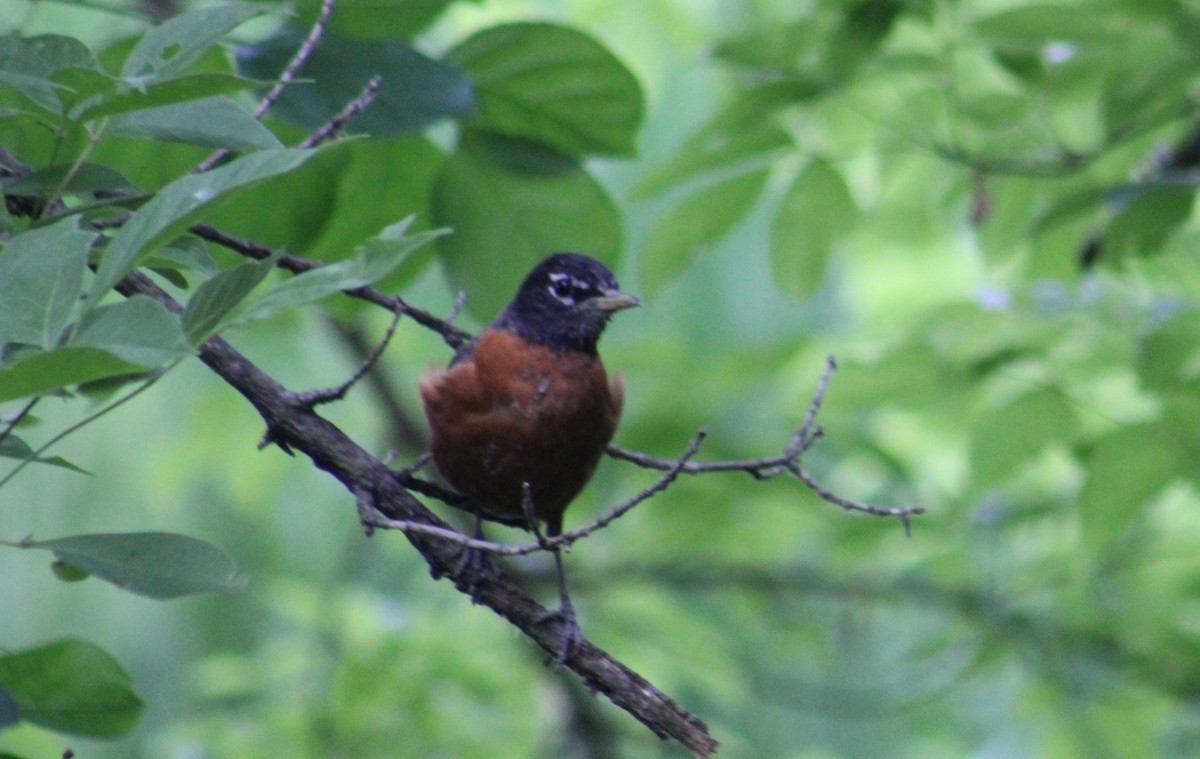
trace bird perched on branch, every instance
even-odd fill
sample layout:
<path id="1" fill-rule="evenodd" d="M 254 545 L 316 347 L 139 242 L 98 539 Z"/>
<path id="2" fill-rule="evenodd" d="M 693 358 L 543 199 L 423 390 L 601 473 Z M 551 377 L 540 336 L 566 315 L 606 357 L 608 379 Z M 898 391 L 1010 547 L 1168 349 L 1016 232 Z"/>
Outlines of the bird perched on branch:
<path id="1" fill-rule="evenodd" d="M 543 260 L 525 278 L 513 299 L 483 333 L 459 350 L 447 369 L 426 375 L 419 388 L 432 433 L 431 453 L 441 475 L 469 501 L 469 507 L 480 518 L 533 529 L 526 515 L 527 505 L 550 537 L 561 533 L 564 511 L 591 477 L 616 428 L 625 395 L 620 375 L 609 380 L 596 345 L 612 314 L 640 304 L 636 298 L 621 291 L 613 274 L 602 263 L 581 254 L 557 253 Z M 555 552 L 565 613 L 572 613 L 562 580 L 561 557 Z"/>

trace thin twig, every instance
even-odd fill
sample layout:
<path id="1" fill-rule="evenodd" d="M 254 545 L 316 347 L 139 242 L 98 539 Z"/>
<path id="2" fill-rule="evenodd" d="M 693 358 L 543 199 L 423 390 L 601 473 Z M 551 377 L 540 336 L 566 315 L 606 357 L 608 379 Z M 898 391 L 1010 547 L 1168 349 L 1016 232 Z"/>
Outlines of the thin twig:
<path id="1" fill-rule="evenodd" d="M 355 117 L 373 102 L 377 94 L 382 80 L 381 76 L 377 75 L 372 77 L 356 97 L 352 100 L 338 113 L 307 138 L 299 144 L 299 148 L 312 148 L 330 139 L 349 121 Z"/>
<path id="2" fill-rule="evenodd" d="M 789 471 L 824 500 L 848 511 L 856 511 L 876 516 L 898 518 L 903 524 L 906 535 L 911 535 L 911 517 L 921 515 L 925 513 L 924 507 L 882 507 L 845 498 L 834 493 L 818 482 L 806 471 L 802 469 L 797 465 L 788 466 Z"/>
<path id="3" fill-rule="evenodd" d="M 348 296 L 375 304 L 393 311 L 399 310 L 403 315 L 438 333 L 450 347 L 456 349 L 471 339 L 470 334 L 425 310 L 411 305 L 399 297 L 388 295 L 368 286 L 343 290 Z M 262 260 L 276 254 L 274 250 L 267 246 L 229 234 L 206 224 L 197 224 L 190 228 L 191 232 L 204 239 L 251 258 Z M 301 273 L 321 268 L 324 264 L 284 252 L 278 259 L 278 266 L 294 273 Z"/>
<path id="4" fill-rule="evenodd" d="M 323 0 L 319 13 L 306 38 L 282 72 L 275 84 L 262 99 L 254 110 L 254 118 L 261 119 L 280 97 L 287 86 L 294 80 L 300 69 L 311 56 L 324 33 L 336 0 Z M 192 173 L 200 173 L 210 170 L 232 153 L 229 149 L 222 148 L 211 154 L 194 169 Z"/>
<path id="5" fill-rule="evenodd" d="M 343 382 L 334 387 L 294 394 L 295 401 L 311 409 L 318 405 L 341 400 L 352 387 L 360 381 L 378 360 L 392 339 L 402 314 L 398 309 L 393 312 L 393 318 L 383 338 L 366 357 L 352 375 Z"/>
<path id="6" fill-rule="evenodd" d="M 926 513 L 924 507 L 882 507 L 850 499 L 837 495 L 821 484 L 799 465 L 799 460 L 823 435 L 823 430 L 815 422 L 837 365 L 835 357 L 829 356 L 813 397 L 801 426 L 783 452 L 778 456 L 749 459 L 723 460 L 707 462 L 684 462 L 657 458 L 641 452 L 630 451 L 611 445 L 606 451 L 611 457 L 631 462 L 641 467 L 692 475 L 714 472 L 742 471 L 757 479 L 770 479 L 786 472 L 793 475 L 822 499 L 844 509 L 882 517 L 894 517 L 901 521 L 908 535 L 911 530 L 910 518 Z"/>
<path id="7" fill-rule="evenodd" d="M 32 410 L 44 396 L 38 395 L 31 399 L 4 425 L 4 429 L 0 433 L 0 445 L 2 445 L 20 423 L 30 414 Z"/>
<path id="8" fill-rule="evenodd" d="M 376 514 L 370 523 L 374 527 L 433 536 L 470 548 L 502 556 L 521 556 L 553 549 L 560 546 L 567 547 L 606 526 L 627 513 L 641 503 L 668 488 L 683 470 L 689 460 L 695 455 L 707 434 L 703 429 L 690 442 L 686 450 L 656 482 L 587 525 L 555 536 L 545 536 L 536 531 L 537 542 L 512 545 L 475 538 L 453 530 L 413 521 L 388 519 Z"/>

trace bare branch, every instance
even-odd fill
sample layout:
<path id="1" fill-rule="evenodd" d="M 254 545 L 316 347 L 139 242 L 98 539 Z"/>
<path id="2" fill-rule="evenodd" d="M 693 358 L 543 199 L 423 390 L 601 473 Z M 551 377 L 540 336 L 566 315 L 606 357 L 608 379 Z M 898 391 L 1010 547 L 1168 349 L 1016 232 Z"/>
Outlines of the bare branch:
<path id="1" fill-rule="evenodd" d="M 742 471 L 757 479 L 770 479 L 786 472 L 794 476 L 824 500 L 845 509 L 882 517 L 893 517 L 901 520 L 907 535 L 911 529 L 910 518 L 926 513 L 924 507 L 882 507 L 850 499 L 837 495 L 821 484 L 799 465 L 799 460 L 823 435 L 823 430 L 815 422 L 837 365 L 835 357 L 829 356 L 804 420 L 789 444 L 780 455 L 771 457 L 703 462 L 683 462 L 661 459 L 641 452 L 631 451 L 610 445 L 606 451 L 611 457 L 631 462 L 641 467 L 666 471 L 677 469 L 677 473 L 690 474 Z"/>
<path id="2" fill-rule="evenodd" d="M 312 407 L 323 404 L 341 400 L 352 387 L 359 382 L 378 360 L 392 339 L 401 316 L 401 312 L 396 309 L 392 320 L 383 338 L 366 357 L 354 373 L 345 381 L 334 387 L 297 394 L 297 400 Z"/>
<path id="3" fill-rule="evenodd" d="M 387 295 L 369 286 L 364 286 L 343 291 L 347 296 L 366 301 L 393 311 L 397 311 L 440 335 L 450 347 L 456 349 L 470 340 L 471 334 L 423 309 L 411 305 L 399 297 Z M 270 247 L 226 233 L 206 224 L 197 224 L 190 228 L 191 232 L 204 239 L 256 260 L 268 258 L 276 252 Z M 278 266 L 294 273 L 301 273 L 321 268 L 324 264 L 285 252 L 280 256 Z"/>
<path id="4" fill-rule="evenodd" d="M 627 513 L 641 503 L 668 488 L 683 470 L 687 463 L 697 452 L 707 433 L 701 430 L 692 440 L 683 454 L 657 481 L 628 500 L 614 507 L 604 515 L 585 526 L 550 537 L 535 534 L 538 538 L 538 542 L 513 545 L 478 539 L 453 530 L 440 528 L 432 529 L 422 523 L 399 520 L 390 520 L 376 514 L 369 524 L 374 527 L 423 534 L 441 538 L 469 548 L 503 556 L 522 556 L 541 551 L 549 551 L 558 546 L 568 546 L 606 526 Z M 459 495 L 454 506 L 469 510 L 469 504 Z M 402 472 L 407 476 L 402 480 L 406 485 L 412 481 L 411 472 L 408 468 Z M 523 527 L 524 523 L 514 522 L 510 526 Z"/>
<path id="5" fill-rule="evenodd" d="M 275 103 L 282 94 L 285 88 L 296 76 L 301 68 L 311 56 L 324 33 L 333 10 L 335 0 L 323 0 L 320 10 L 308 35 L 291 60 L 280 75 L 277 82 L 257 106 L 254 112 L 255 118 L 262 118 L 265 114 Z"/>
<path id="6" fill-rule="evenodd" d="M 312 148 L 332 138 L 344 125 L 355 117 L 373 102 L 383 78 L 377 75 L 370 79 L 368 83 L 353 100 L 348 103 L 342 110 L 311 135 L 298 145 L 302 148 Z"/>
<path id="7" fill-rule="evenodd" d="M 295 78 L 299 70 L 311 56 L 324 32 L 332 12 L 335 0 L 323 0 L 319 13 L 307 36 L 280 75 L 276 83 L 261 100 L 254 111 L 254 118 L 261 119 L 280 97 L 285 89 Z M 211 154 L 194 169 L 193 173 L 200 173 L 210 170 L 231 154 L 230 150 L 223 148 Z"/>

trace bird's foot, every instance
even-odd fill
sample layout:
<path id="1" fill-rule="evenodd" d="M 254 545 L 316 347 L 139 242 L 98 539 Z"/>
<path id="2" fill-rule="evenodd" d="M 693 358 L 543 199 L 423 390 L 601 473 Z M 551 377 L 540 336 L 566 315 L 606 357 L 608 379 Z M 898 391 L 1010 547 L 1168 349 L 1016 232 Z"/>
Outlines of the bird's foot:
<path id="1" fill-rule="evenodd" d="M 578 651 L 585 639 L 579 626 L 573 604 L 564 598 L 564 603 L 554 610 L 547 610 L 535 620 L 535 624 L 540 625 L 557 622 L 560 626 L 559 643 L 559 651 L 554 659 L 555 667 L 562 668 Z"/>
<path id="2" fill-rule="evenodd" d="M 472 604 L 480 604 L 482 597 L 482 580 L 490 575 L 490 568 L 484 551 L 469 547 L 463 546 L 454 566 L 454 577 L 461 578 L 458 585 L 469 597 Z"/>

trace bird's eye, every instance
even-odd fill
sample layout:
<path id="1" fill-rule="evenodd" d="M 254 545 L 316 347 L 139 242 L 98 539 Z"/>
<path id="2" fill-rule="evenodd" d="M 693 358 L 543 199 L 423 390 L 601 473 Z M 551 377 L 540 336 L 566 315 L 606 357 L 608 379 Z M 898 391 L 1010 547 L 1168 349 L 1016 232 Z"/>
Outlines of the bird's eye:
<path id="1" fill-rule="evenodd" d="M 587 288 L 581 282 L 566 274 L 557 273 L 550 275 L 549 291 L 555 298 L 566 305 L 573 305 L 582 297 L 586 295 Z"/>

